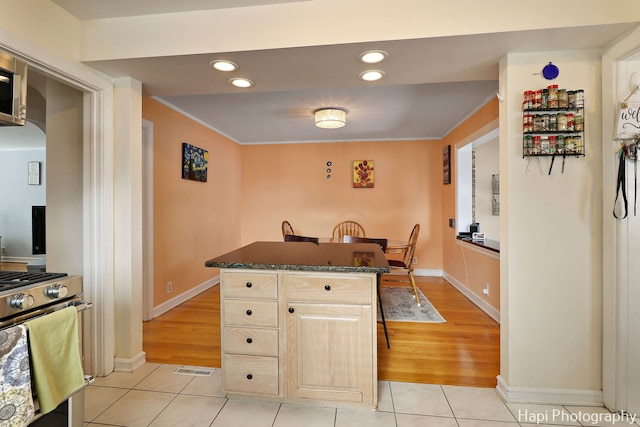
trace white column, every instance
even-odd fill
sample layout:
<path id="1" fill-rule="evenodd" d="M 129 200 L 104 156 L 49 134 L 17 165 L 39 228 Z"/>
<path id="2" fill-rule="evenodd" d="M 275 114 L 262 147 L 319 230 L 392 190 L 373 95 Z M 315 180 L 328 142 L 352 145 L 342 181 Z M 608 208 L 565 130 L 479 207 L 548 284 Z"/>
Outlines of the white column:
<path id="1" fill-rule="evenodd" d="M 114 86 L 114 232 L 115 237 L 114 254 L 115 332 L 115 371 L 132 371 L 145 362 L 142 346 L 142 157 L 142 86 L 140 82 L 130 78 L 115 79 Z"/>

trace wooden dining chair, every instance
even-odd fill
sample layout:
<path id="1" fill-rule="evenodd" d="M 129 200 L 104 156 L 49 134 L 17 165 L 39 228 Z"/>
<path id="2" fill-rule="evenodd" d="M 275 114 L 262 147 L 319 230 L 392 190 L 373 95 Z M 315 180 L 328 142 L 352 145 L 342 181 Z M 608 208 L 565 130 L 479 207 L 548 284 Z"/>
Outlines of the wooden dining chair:
<path id="1" fill-rule="evenodd" d="M 420 229 L 420 225 L 416 224 L 413 228 L 408 241 L 408 245 L 403 254 L 401 260 L 393 259 L 388 259 L 388 262 L 392 270 L 401 270 L 407 273 L 408 278 L 413 290 L 413 296 L 416 301 L 418 306 L 421 306 L 421 304 L 417 289 L 413 272 L 413 259 Z M 405 282 L 405 281 L 390 279 L 388 275 L 385 280 L 395 282 Z"/>
<path id="2" fill-rule="evenodd" d="M 290 223 L 286 220 L 284 220 L 281 225 L 283 237 L 289 234 L 291 235 L 295 234 L 295 233 Z"/>
<path id="3" fill-rule="evenodd" d="M 381 249 L 383 253 L 386 251 L 388 243 L 388 239 L 380 238 L 370 238 L 345 235 L 343 238 L 343 243 L 374 243 L 380 245 Z M 381 296 L 381 286 L 382 274 L 378 272 L 377 277 L 377 289 L 378 301 L 381 317 L 381 321 L 379 321 L 383 326 L 385 336 L 387 345 L 387 348 L 390 348 L 390 344 L 388 334 L 384 313 Z"/>
<path id="4" fill-rule="evenodd" d="M 317 237 L 311 237 L 298 235 L 290 234 L 286 234 L 284 237 L 285 242 L 311 242 L 317 244 L 319 244 L 319 238 Z"/>
<path id="5" fill-rule="evenodd" d="M 332 232 L 332 239 L 337 242 L 341 242 L 346 234 L 347 235 L 358 237 L 364 237 L 366 236 L 364 228 L 358 223 L 354 221 L 349 220 L 338 223 L 335 227 Z"/>

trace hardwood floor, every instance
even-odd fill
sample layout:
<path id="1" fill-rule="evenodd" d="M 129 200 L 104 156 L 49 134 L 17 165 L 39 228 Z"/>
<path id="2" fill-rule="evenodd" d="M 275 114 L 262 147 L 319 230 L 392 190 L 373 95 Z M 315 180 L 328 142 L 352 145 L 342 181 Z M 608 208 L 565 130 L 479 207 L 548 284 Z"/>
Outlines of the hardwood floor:
<path id="1" fill-rule="evenodd" d="M 0 262 L 0 271 L 27 271 L 27 264 L 25 263 L 11 262 Z"/>
<path id="2" fill-rule="evenodd" d="M 378 375 L 380 380 L 485 387 L 495 387 L 499 373 L 500 331 L 499 325 L 441 277 L 417 277 L 418 286 L 448 322 L 442 324 L 430 323 L 387 322 L 391 348 L 387 350 L 382 326 L 378 325 Z M 221 352 L 220 345 L 220 297 L 219 286 L 215 286 L 157 318 L 143 324 L 143 344 L 147 362 L 212 367 L 220 367 Z"/>

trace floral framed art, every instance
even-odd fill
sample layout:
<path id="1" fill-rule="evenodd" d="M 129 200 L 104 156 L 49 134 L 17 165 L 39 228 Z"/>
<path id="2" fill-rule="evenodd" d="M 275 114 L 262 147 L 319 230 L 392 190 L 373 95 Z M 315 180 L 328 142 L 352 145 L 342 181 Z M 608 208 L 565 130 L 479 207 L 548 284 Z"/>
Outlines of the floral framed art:
<path id="1" fill-rule="evenodd" d="M 182 143 L 182 156 L 183 160 L 182 165 L 182 178 L 185 179 L 203 182 L 207 182 L 208 158 L 208 151 L 186 143 Z"/>
<path id="2" fill-rule="evenodd" d="M 374 188 L 374 160 L 357 160 L 353 162 L 353 188 Z"/>

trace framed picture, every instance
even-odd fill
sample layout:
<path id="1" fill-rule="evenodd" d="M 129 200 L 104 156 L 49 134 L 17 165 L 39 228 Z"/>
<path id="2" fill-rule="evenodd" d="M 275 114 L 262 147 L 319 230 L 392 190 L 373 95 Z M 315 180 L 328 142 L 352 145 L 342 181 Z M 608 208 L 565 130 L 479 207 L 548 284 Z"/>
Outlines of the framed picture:
<path id="1" fill-rule="evenodd" d="M 353 188 L 374 188 L 374 160 L 357 160 L 353 162 Z"/>
<path id="2" fill-rule="evenodd" d="M 444 147 L 443 148 L 443 184 L 450 184 L 451 182 L 450 159 L 450 155 L 451 147 L 452 146 L 448 145 Z"/>
<path id="3" fill-rule="evenodd" d="M 208 158 L 208 151 L 194 146 L 187 143 L 182 144 L 183 149 L 182 158 L 183 158 L 182 167 L 182 178 L 185 179 L 203 182 L 207 182 Z"/>
<path id="4" fill-rule="evenodd" d="M 31 185 L 39 185 L 41 184 L 40 173 L 40 162 L 35 161 L 31 161 L 29 162 L 28 163 L 28 184 Z"/>

